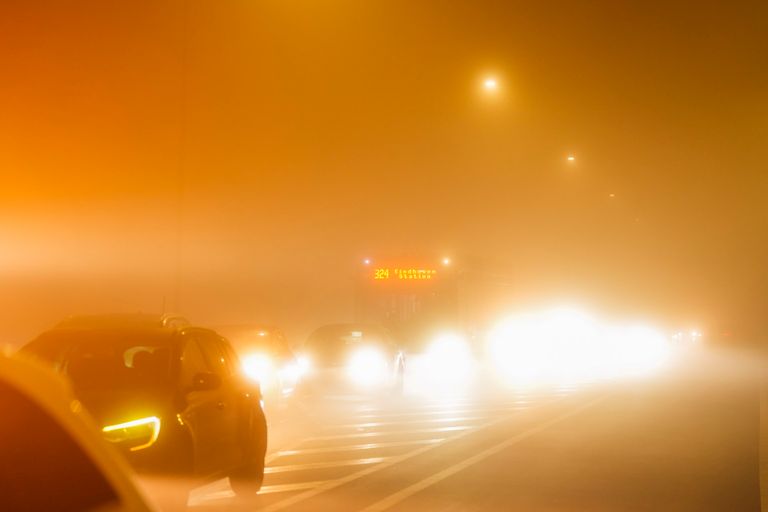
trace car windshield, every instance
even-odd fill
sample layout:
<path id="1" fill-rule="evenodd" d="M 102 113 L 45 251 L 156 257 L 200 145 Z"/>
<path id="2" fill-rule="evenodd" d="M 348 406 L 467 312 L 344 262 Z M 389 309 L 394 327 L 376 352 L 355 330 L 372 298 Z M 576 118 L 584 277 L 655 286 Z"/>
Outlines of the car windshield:
<path id="1" fill-rule="evenodd" d="M 240 327 L 223 327 L 217 328 L 217 332 L 225 336 L 241 354 L 258 353 L 267 355 L 281 359 L 289 359 L 293 358 L 293 353 L 288 343 L 282 333 L 272 328 L 256 326 Z"/>
<path id="2" fill-rule="evenodd" d="M 26 346 L 24 351 L 48 362 L 70 379 L 76 389 L 84 390 L 109 389 L 133 389 L 150 388 L 169 385 L 171 378 L 172 347 L 170 335 L 138 330 L 108 330 L 102 331 L 80 330 L 60 330 L 44 334 Z"/>
<path id="3" fill-rule="evenodd" d="M 310 355 L 318 362 L 337 363 L 344 361 L 355 348 L 363 346 L 376 346 L 391 351 L 392 346 L 385 331 L 375 326 L 345 325 L 330 325 L 319 328 L 310 335 L 304 347 L 304 352 Z"/>
<path id="4" fill-rule="evenodd" d="M 289 348 L 283 339 L 279 335 L 275 335 L 272 331 L 261 329 L 251 332 L 247 337 L 243 337 L 241 343 L 246 346 L 250 347 L 251 349 L 263 351 L 275 355 L 286 356 L 289 352 Z"/>

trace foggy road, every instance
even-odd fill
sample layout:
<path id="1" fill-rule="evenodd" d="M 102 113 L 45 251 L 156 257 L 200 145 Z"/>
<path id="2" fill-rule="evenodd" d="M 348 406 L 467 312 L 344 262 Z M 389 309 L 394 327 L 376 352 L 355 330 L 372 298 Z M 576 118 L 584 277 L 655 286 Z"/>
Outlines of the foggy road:
<path id="1" fill-rule="evenodd" d="M 0 1 L 0 113 L 0 356 L 21 369 L 4 382 L 35 390 L 26 402 L 56 413 L 55 427 L 84 422 L 83 447 L 101 445 L 104 470 L 161 512 L 518 510 L 526 511 L 768 511 L 768 172 L 768 1 L 420 2 L 211 2 L 184 0 L 149 2 L 76 0 L 68 2 Z M 77 497 L 94 498 L 95 483 L 78 469 L 83 457 L 55 457 L 34 438 L 44 430 L 6 406 L 0 424 L 20 433 L 0 439 L 35 471 L 53 469 L 55 459 L 72 484 L 43 473 L 31 475 L 0 456 L 0 482 L 22 497 L 16 502 L 0 493 L 0 512 L 30 509 L 52 484 Z M 42 383 L 26 360 L 55 375 Z"/>
<path id="2" fill-rule="evenodd" d="M 189 501 L 191 511 L 256 510 L 512 510 L 760 510 L 758 446 L 759 406 L 755 364 L 742 356 L 718 354 L 690 354 L 672 364 L 656 377 L 628 381 L 500 390 L 482 387 L 460 397 L 369 397 L 352 395 L 302 399 L 292 409 L 272 414 L 272 442 L 264 488 L 256 502 L 246 505 L 236 500 L 224 480 L 195 490 Z"/>

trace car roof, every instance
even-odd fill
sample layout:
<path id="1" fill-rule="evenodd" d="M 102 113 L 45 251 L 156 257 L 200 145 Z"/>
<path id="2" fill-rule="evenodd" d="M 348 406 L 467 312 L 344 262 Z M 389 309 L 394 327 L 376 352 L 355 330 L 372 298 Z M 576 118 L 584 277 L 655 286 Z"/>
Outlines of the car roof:
<path id="1" fill-rule="evenodd" d="M 88 415 L 79 405 L 66 382 L 52 371 L 27 358 L 17 355 L 11 357 L 0 353 L 0 379 L 19 391 L 45 411 L 73 440 L 89 457 L 111 485 L 120 499 L 120 510 L 150 512 L 156 509 L 137 486 L 130 469 L 117 452 L 102 439 L 97 429 Z"/>
<path id="2" fill-rule="evenodd" d="M 335 324 L 329 324 L 321 326 L 314 330 L 310 336 L 331 333 L 335 334 L 338 333 L 364 332 L 381 335 L 388 335 L 390 334 L 388 330 L 382 326 L 374 323 L 337 323 Z"/>
<path id="3" fill-rule="evenodd" d="M 285 336 L 285 333 L 279 327 L 268 324 L 235 324 L 233 325 L 220 325 L 212 328 L 217 332 L 228 338 L 232 337 L 232 338 L 245 336 L 260 335 L 274 336 L 277 335 Z"/>
<path id="4" fill-rule="evenodd" d="M 190 326 L 190 322 L 183 316 L 168 314 L 129 313 L 127 314 L 121 313 L 119 314 L 85 315 L 71 316 L 60 322 L 55 328 L 103 329 L 118 328 L 143 328 L 150 329 L 154 328 L 176 330 Z"/>

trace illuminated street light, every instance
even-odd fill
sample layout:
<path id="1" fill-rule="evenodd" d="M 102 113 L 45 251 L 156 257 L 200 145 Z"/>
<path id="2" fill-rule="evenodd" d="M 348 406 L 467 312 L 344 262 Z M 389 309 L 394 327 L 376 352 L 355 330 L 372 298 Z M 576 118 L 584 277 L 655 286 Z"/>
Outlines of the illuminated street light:
<path id="1" fill-rule="evenodd" d="M 371 259 L 367 258 L 366 257 L 363 261 L 363 264 L 366 265 L 370 265 L 371 263 Z"/>
<path id="2" fill-rule="evenodd" d="M 487 77 L 483 82 L 483 87 L 486 91 L 491 92 L 495 92 L 498 88 L 499 85 L 497 79 L 493 77 Z"/>
<path id="3" fill-rule="evenodd" d="M 444 266 L 448 266 L 452 263 L 451 262 L 450 258 L 444 257 L 446 258 L 443 258 L 442 263 Z"/>
<path id="4" fill-rule="evenodd" d="M 567 156 L 567 161 L 570 163 L 574 163 L 575 161 L 575 157 L 574 155 L 571 155 Z"/>

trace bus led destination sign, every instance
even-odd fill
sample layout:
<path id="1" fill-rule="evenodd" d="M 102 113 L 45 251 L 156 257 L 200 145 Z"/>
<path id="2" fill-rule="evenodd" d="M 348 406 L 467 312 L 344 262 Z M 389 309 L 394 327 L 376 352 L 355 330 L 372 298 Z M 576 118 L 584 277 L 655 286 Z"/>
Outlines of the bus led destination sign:
<path id="1" fill-rule="evenodd" d="M 422 281 L 435 279 L 438 270 L 430 269 L 404 268 L 376 268 L 374 270 L 373 279 L 376 281 L 404 281 L 413 280 Z"/>

